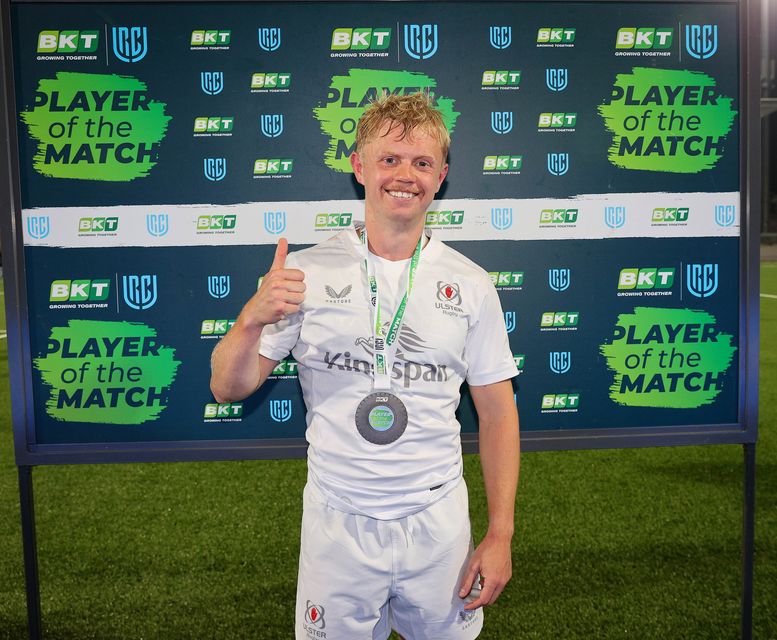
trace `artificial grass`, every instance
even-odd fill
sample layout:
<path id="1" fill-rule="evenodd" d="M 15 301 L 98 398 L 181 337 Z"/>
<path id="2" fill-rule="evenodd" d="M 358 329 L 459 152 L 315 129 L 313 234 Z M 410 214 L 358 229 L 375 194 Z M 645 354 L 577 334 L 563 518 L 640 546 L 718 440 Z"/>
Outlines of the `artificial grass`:
<path id="1" fill-rule="evenodd" d="M 34 472 L 40 563 L 44 637 L 62 639 L 160 638 L 273 639 L 292 638 L 301 491 L 306 477 L 303 460 L 219 463 L 99 465 L 36 468 Z M 483 639 L 706 639 L 738 638 L 741 559 L 742 450 L 738 445 L 595 451 L 534 453 L 523 456 L 514 547 L 514 577 L 495 607 L 488 609 Z M 777 299 L 762 298 L 761 405 L 758 453 L 754 636 L 763 639 L 777 638 L 777 470 L 776 401 Z M 1 368 L 0 379 L 0 640 L 25 638 L 26 624 L 16 469 L 13 462 L 6 368 Z M 485 502 L 477 455 L 464 458 L 475 536 L 482 537 L 486 523 Z M 762 292 L 777 295 L 777 265 L 769 263 L 762 268 Z M 0 360 L 5 361 L 5 341 L 0 341 Z"/>

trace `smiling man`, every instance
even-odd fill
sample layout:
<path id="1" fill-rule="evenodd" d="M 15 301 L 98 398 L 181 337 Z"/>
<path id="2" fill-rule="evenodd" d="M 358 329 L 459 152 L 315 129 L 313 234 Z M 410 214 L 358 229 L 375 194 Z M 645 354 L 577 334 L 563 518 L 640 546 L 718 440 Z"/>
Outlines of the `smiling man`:
<path id="1" fill-rule="evenodd" d="M 384 96 L 370 105 L 358 123 L 356 151 L 350 159 L 355 177 L 365 190 L 364 221 L 318 245 L 289 255 L 286 240 L 279 241 L 271 269 L 213 355 L 211 388 L 218 402 L 238 401 L 259 389 L 280 359 L 294 355 L 307 408 L 308 478 L 304 498 L 295 628 L 297 640 L 324 638 L 343 640 L 387 639 L 392 627 L 409 640 L 464 640 L 477 637 L 483 625 L 482 607 L 495 601 L 510 578 L 515 496 L 519 464 L 518 419 L 510 380 L 516 373 L 497 294 L 486 272 L 424 231 L 426 213 L 447 174 L 448 131 L 428 95 Z M 456 410 L 462 382 L 468 382 L 479 418 L 481 458 L 490 518 L 486 535 L 473 550 Z"/>

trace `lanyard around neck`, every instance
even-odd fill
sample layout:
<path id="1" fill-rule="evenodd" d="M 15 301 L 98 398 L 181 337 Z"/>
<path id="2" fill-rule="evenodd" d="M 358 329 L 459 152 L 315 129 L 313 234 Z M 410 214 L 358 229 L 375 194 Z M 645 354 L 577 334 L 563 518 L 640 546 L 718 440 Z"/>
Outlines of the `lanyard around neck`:
<path id="1" fill-rule="evenodd" d="M 409 296 L 412 290 L 415 274 L 419 263 L 424 237 L 422 233 L 411 260 L 408 272 L 405 292 L 389 325 L 388 331 L 384 333 L 381 320 L 381 307 L 377 280 L 369 250 L 366 226 L 361 231 L 361 238 L 365 251 L 365 264 L 370 292 L 372 311 L 373 350 L 373 372 L 375 389 L 390 389 L 390 362 L 393 358 L 396 348 L 395 344 L 401 328 Z"/>

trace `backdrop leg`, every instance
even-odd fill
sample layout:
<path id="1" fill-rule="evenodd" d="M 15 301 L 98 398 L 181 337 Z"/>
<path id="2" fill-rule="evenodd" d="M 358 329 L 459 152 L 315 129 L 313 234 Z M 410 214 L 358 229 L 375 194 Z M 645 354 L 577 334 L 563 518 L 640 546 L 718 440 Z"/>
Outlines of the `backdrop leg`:
<path id="1" fill-rule="evenodd" d="M 26 588 L 29 640 L 41 640 L 41 615 L 37 547 L 34 512 L 32 466 L 18 466 L 23 546 Z"/>
<path id="2" fill-rule="evenodd" d="M 755 473 L 756 447 L 755 443 L 744 444 L 744 460 L 745 464 L 743 522 L 743 578 L 741 608 L 741 636 L 743 640 L 752 640 L 753 600 L 753 570 L 754 548 L 755 502 Z"/>

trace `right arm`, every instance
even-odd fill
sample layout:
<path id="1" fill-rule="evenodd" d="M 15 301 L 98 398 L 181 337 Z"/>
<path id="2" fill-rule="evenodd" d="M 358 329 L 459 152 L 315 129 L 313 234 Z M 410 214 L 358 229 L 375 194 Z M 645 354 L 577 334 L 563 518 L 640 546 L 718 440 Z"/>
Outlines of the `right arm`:
<path id="1" fill-rule="evenodd" d="M 304 298 L 305 285 L 303 272 L 298 269 L 285 269 L 285 261 L 288 251 L 288 242 L 282 238 L 278 243 L 273 263 L 260 288 L 245 305 L 232 328 L 214 349 L 211 360 L 211 390 L 218 403 L 240 401 L 255 392 L 264 382 L 278 363 L 259 354 L 259 347 L 262 331 L 268 325 L 273 324 L 298 311 Z"/>

